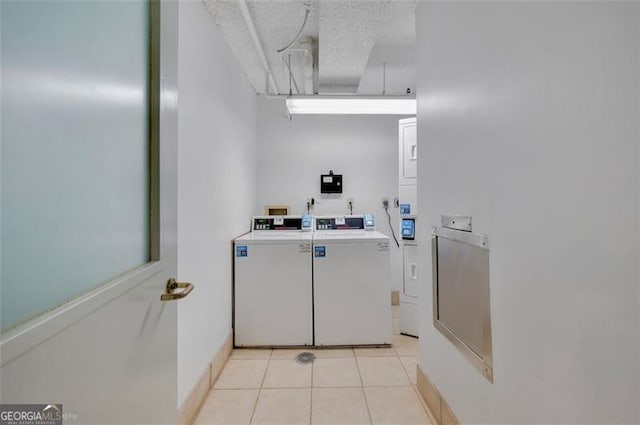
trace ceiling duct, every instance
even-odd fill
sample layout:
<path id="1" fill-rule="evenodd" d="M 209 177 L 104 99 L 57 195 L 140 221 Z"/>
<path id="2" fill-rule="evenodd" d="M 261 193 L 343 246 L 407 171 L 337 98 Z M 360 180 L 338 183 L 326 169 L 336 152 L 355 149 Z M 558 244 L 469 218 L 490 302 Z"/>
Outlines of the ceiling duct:
<path id="1" fill-rule="evenodd" d="M 415 37 L 414 12 L 416 0 L 203 0 L 257 93 L 273 95 L 289 93 L 289 79 L 293 95 L 334 95 L 338 94 L 379 95 L 383 89 L 386 95 L 401 95 L 415 92 Z"/>
<path id="2" fill-rule="evenodd" d="M 376 0 L 364 1 L 348 1 L 320 0 L 319 30 L 319 92 L 324 93 L 356 93 L 371 51 L 374 46 L 378 32 L 381 26 L 384 14 L 384 2 Z"/>
<path id="3" fill-rule="evenodd" d="M 301 39 L 299 43 L 294 47 L 288 48 L 282 55 L 285 62 L 291 59 L 291 69 L 287 69 L 292 73 L 292 80 L 296 82 L 299 90 L 296 94 L 305 94 L 309 95 L 314 93 L 314 67 L 315 43 L 313 38 L 306 36 Z"/>

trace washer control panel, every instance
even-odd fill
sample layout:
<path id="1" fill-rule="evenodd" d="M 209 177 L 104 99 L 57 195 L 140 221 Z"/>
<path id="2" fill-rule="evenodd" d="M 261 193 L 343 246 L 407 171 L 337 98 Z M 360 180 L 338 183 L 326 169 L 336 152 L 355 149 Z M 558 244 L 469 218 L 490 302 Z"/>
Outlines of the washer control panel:
<path id="1" fill-rule="evenodd" d="M 333 230 L 337 231 L 344 230 L 375 230 L 375 220 L 373 214 L 367 214 L 363 215 L 329 216 L 315 217 L 315 230 Z"/>
<path id="2" fill-rule="evenodd" d="M 253 217 L 252 222 L 251 230 L 256 231 L 276 231 L 289 230 L 312 231 L 313 227 L 313 219 L 311 215 L 305 215 L 301 216 L 265 216 Z"/>

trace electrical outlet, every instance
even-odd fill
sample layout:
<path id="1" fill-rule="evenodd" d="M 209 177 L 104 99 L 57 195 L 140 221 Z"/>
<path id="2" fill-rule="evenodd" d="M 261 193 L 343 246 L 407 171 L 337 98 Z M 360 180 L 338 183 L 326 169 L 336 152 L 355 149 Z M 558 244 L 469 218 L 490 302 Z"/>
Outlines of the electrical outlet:
<path id="1" fill-rule="evenodd" d="M 394 208 L 399 208 L 399 199 L 398 197 L 394 197 Z"/>
<path id="2" fill-rule="evenodd" d="M 384 208 L 388 208 L 389 206 L 389 198 L 387 197 L 382 197 L 382 207 Z"/>

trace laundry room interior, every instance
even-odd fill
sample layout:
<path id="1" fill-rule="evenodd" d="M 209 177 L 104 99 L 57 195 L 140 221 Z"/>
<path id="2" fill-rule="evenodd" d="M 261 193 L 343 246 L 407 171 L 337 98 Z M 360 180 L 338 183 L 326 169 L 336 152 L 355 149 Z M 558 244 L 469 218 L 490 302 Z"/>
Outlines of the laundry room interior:
<path id="1" fill-rule="evenodd" d="M 640 2 L 348 0 L 139 0 L 123 2 L 0 1 L 2 61 L 2 138 L 0 407 L 45 402 L 60 403 L 82 423 L 256 425 L 640 424 Z"/>
<path id="2" fill-rule="evenodd" d="M 249 230 L 250 217 L 264 215 L 267 206 L 286 206 L 289 214 L 318 216 L 351 214 L 374 214 L 376 230 L 389 237 L 390 276 L 388 290 L 402 294 L 406 274 L 424 302 L 411 318 L 419 328 L 419 352 L 405 352 L 418 363 L 417 384 L 411 384 L 428 407 L 431 423 L 627 423 L 637 418 L 638 383 L 635 374 L 599 371 L 609 353 L 593 346 L 587 354 L 582 350 L 583 340 L 566 336 L 579 329 L 586 339 L 605 331 L 592 309 L 616 308 L 615 322 L 632 333 L 635 325 L 622 311 L 637 311 L 637 285 L 621 277 L 607 297 L 590 298 L 598 284 L 578 254 L 559 254 L 575 246 L 560 234 L 582 234 L 581 225 L 598 222 L 610 208 L 600 201 L 600 185 L 587 187 L 569 173 L 612 183 L 617 173 L 605 175 L 603 164 L 623 163 L 625 148 L 605 150 L 598 140 L 602 115 L 590 136 L 581 130 L 585 117 L 600 110 L 569 113 L 570 108 L 590 98 L 580 85 L 616 79 L 638 87 L 630 73 L 591 66 L 611 54 L 638 56 L 638 50 L 611 49 L 589 26 L 601 13 L 606 27 L 621 37 L 638 22 L 618 26 L 621 11 L 601 4 L 560 6 L 547 3 L 526 6 L 418 4 L 411 2 L 359 2 L 355 5 L 312 3 L 306 30 L 317 38 L 319 70 L 305 70 L 305 56 L 294 59 L 292 80 L 289 76 L 288 55 L 275 53 L 294 37 L 304 17 L 307 3 L 246 2 L 270 69 L 265 68 L 242 11 L 217 2 L 181 4 L 181 22 L 189 22 L 189 30 L 181 31 L 180 101 L 195 108 L 180 115 L 179 279 L 210 283 L 199 289 L 204 296 L 179 306 L 179 325 L 190 328 L 197 322 L 203 333 L 179 332 L 180 401 L 187 397 L 215 352 L 231 346 L 233 274 L 228 242 Z M 440 234 L 433 233 L 448 215 L 461 216 L 463 231 L 488 237 L 488 257 L 466 259 L 481 262 L 478 289 L 454 308 L 453 317 L 436 320 L 433 312 L 432 243 Z M 330 97 L 331 90 L 352 95 L 418 98 L 417 145 L 406 154 L 417 159 L 417 200 L 402 201 L 400 187 L 403 181 L 399 145 L 400 120 L 416 115 L 291 114 L 285 101 L 291 93 L 309 94 L 312 89 Z M 516 129 L 507 109 L 478 109 L 481 102 L 501 102 L 490 90 L 508 90 L 487 75 L 494 73 L 516 81 L 535 75 L 527 84 L 541 93 L 527 92 L 518 108 L 532 118 L 521 125 L 567 136 L 552 146 Z M 617 340 L 620 362 L 637 371 L 638 342 Z M 403 241 L 399 203 L 412 203 L 408 216 L 415 217 L 415 241 Z M 369 416 L 373 423 L 424 423 L 421 414 L 404 406 L 405 416 Z M 341 194 L 321 194 L 321 175 L 341 174 L 344 186 Z M 616 114 L 606 113 L 606 121 L 623 123 L 637 107 L 628 96 L 626 106 L 615 106 Z M 540 100 L 560 84 L 574 96 L 555 103 Z M 576 165 L 572 153 L 584 142 L 601 157 L 586 156 Z M 200 418 L 215 418 L 216 397 L 205 402 Z M 543 21 L 548 36 L 538 46 L 528 43 Z M 582 301 L 576 305 L 566 287 L 580 280 Z M 533 265 L 538 260 L 555 270 L 553 279 Z M 561 338 L 563 348 L 551 357 L 548 345 Z M 400 334 L 397 304 L 392 317 L 393 334 Z M 554 114 L 576 124 L 571 130 L 554 121 Z M 598 243 L 629 238 L 618 233 L 601 237 Z M 550 289 L 554 298 L 541 304 L 542 316 L 536 306 Z M 496 38 L 508 32 L 517 38 L 498 43 Z M 269 72 L 273 74 L 280 95 L 275 97 Z M 621 194 L 616 202 L 636 210 Z M 591 43 L 598 47 L 586 52 L 577 47 Z M 562 379 L 569 364 L 575 378 Z M 563 220 L 548 210 L 561 207 Z M 381 203 L 388 199 L 390 222 Z M 559 277 L 575 267 L 579 275 Z M 474 322 L 473 329 L 465 331 L 463 321 Z M 557 46 L 566 56 L 556 56 L 551 46 Z M 411 246 L 403 267 L 404 245 Z M 537 229 L 555 229 L 542 237 Z M 571 81 L 579 68 L 582 81 Z M 409 364 L 410 379 L 416 380 L 416 373 Z M 432 41 L 447 36 L 447 45 Z M 579 363 L 569 360 L 580 350 Z M 434 66 L 432 59 L 442 60 L 443 66 Z M 563 257 L 564 266 L 550 259 Z M 569 38 L 565 25 L 576 33 Z M 619 272 L 633 266 L 620 264 Z M 626 132 L 619 140 L 631 140 Z"/>
<path id="3" fill-rule="evenodd" d="M 311 353 L 318 357 L 313 367 L 338 361 L 335 373 L 348 375 L 356 369 L 355 355 L 373 355 L 391 366 L 391 383 L 409 391 L 408 420 L 429 421 L 415 390 L 418 318 L 412 310 L 405 315 L 411 317 L 400 343 L 400 302 L 405 272 L 402 252 L 406 245 L 415 245 L 414 234 L 401 238 L 401 203 L 406 217 L 416 218 L 416 156 L 414 35 L 403 26 L 388 22 L 395 30 L 395 46 L 379 46 L 369 65 L 370 52 L 362 51 L 342 65 L 346 68 L 358 62 L 351 86 L 324 88 L 338 91 L 336 98 L 358 97 L 339 93 L 362 88 L 364 98 L 411 100 L 410 110 L 383 114 L 291 114 L 283 96 L 271 96 L 263 66 L 241 68 L 236 62 L 252 62 L 255 46 L 237 42 L 238 16 L 222 14 L 220 27 L 212 27 L 201 14 L 204 6 L 196 3 L 186 6 L 219 41 L 224 61 L 212 53 L 204 57 L 201 49 L 191 51 L 199 66 L 186 67 L 180 77 L 199 104 L 181 94 L 180 101 L 197 106 L 197 111 L 180 114 L 181 126 L 189 135 L 180 146 L 179 234 L 181 238 L 179 251 L 178 278 L 190 282 L 217 280 L 217 285 L 197 289 L 209 292 L 203 298 L 216 298 L 216 310 L 208 303 L 179 309 L 179 323 L 192 323 L 197 313 L 207 318 L 197 320 L 207 333 L 215 323 L 217 341 L 186 330 L 179 346 L 188 347 L 185 373 L 191 373 L 180 396 L 198 400 L 204 396 L 193 391 L 192 382 L 201 380 L 202 366 L 215 363 L 210 353 L 235 346 L 230 358 L 231 366 L 251 368 L 250 363 L 270 358 L 271 369 L 287 359 L 301 369 L 288 374 L 305 374 L 308 369 L 294 362 L 296 354 Z M 356 328 L 345 339 L 323 342 L 314 323 L 321 320 L 318 310 L 325 307 L 310 293 L 318 273 L 315 262 L 312 276 L 311 264 L 298 275 L 291 264 L 300 254 L 265 260 L 264 268 L 245 277 L 244 262 L 253 260 L 259 247 L 251 245 L 251 233 L 266 233 L 263 220 L 271 211 L 275 219 L 298 220 L 299 229 L 304 215 L 311 215 L 316 235 L 319 217 L 374 217 L 376 231 L 385 235 L 387 247 L 381 260 L 387 263 L 386 278 L 377 284 L 376 293 L 366 289 L 354 300 L 344 295 L 348 290 L 337 288 L 329 315 L 343 313 L 342 327 L 349 328 L 349 322 L 370 322 L 368 327 L 383 337 L 366 339 L 366 329 Z M 257 25 L 272 25 L 262 45 L 284 43 L 288 35 L 287 26 L 300 27 L 306 4 L 276 3 L 262 11 Z M 239 384 L 223 374 L 215 381 L 210 398 L 200 407 L 199 422 L 216 424 L 216 410 L 225 410 L 218 399 L 226 390 L 237 396 L 237 386 L 253 388 L 256 384 Z M 281 91 L 289 92 L 289 70 L 271 58 Z M 413 20 L 414 4 L 396 4 L 396 20 Z M 322 182 L 333 176 L 341 178 L 341 187 L 333 193 L 323 193 Z M 289 293 L 277 288 L 278 281 L 294 274 L 300 276 Z M 363 396 L 345 398 L 369 420 Z M 185 47 L 197 45 L 203 37 L 190 25 Z M 201 73 L 215 64 L 232 64 L 223 75 Z M 313 7 L 308 29 L 312 33 L 317 31 L 318 5 Z M 407 199 L 400 199 L 400 184 L 405 160 L 410 179 L 402 181 Z M 198 77 L 207 79 L 213 95 L 204 97 Z M 235 140 L 234 144 L 216 146 L 210 139 L 213 132 L 223 140 Z M 285 13 L 291 19 L 277 27 L 271 16 Z M 275 387 L 312 387 L 310 382 L 281 383 Z M 298 80 L 298 89 L 304 90 L 299 62 L 292 77 Z M 377 306 L 368 316 L 357 308 L 359 303 Z M 357 385 L 346 381 L 322 385 L 316 374 L 317 385 L 334 387 Z M 408 139 L 399 136 L 405 132 L 399 121 L 410 121 Z M 355 263 L 354 267 L 363 275 L 372 264 Z M 380 61 L 385 50 L 396 60 L 387 63 Z M 233 263 L 229 264 L 229 241 L 234 239 Z M 207 4 L 212 15 L 225 2 Z M 222 199 L 228 199 L 236 208 L 219 208 Z M 212 108 L 223 113 L 204 117 L 201 112 Z M 259 73 L 252 87 L 244 74 Z M 363 11 L 343 5 L 340 9 L 357 15 Z M 216 238 L 221 251 L 212 252 L 211 237 Z M 203 249 L 210 253 L 214 261 L 201 261 Z M 194 416 L 193 408 L 183 410 L 186 422 Z M 369 27 L 368 42 L 374 45 L 374 31 Z M 302 255 L 311 263 L 314 250 Z M 362 414 L 349 419 L 360 424 Z M 246 133 L 247 126 L 255 128 L 255 134 Z M 211 185 L 211 181 L 224 181 L 224 185 Z M 392 335 L 400 354 L 392 347 Z M 238 107 L 230 110 L 227 105 L 232 102 Z M 337 273 L 345 266 L 335 265 Z M 273 231 L 275 223 L 266 221 Z M 265 394 L 274 387 L 267 384 Z M 261 9 L 258 2 L 249 5 Z M 224 219 L 210 220 L 223 214 Z M 203 233 L 203 224 L 210 229 Z M 226 279 L 219 279 L 222 270 Z"/>
<path id="4" fill-rule="evenodd" d="M 179 355 L 179 400 L 198 400 L 180 410 L 187 423 L 198 410 L 201 423 L 216 423 L 225 390 L 256 386 L 236 383 L 223 373 L 235 367 L 272 357 L 272 369 L 289 356 L 292 365 L 297 354 L 311 353 L 318 357 L 313 368 L 326 362 L 347 362 L 345 371 L 339 368 L 334 372 L 348 374 L 357 369 L 354 355 L 373 354 L 387 364 L 391 361 L 392 384 L 409 390 L 408 420 L 429 421 L 415 390 L 418 316 L 412 311 L 400 344 L 400 301 L 405 271 L 402 252 L 406 245 L 415 245 L 414 234 L 401 238 L 401 210 L 415 221 L 416 203 L 415 63 L 414 2 L 400 2 L 386 6 L 384 17 L 381 4 L 340 5 L 326 10 L 332 16 L 320 16 L 319 3 L 249 2 L 251 21 L 245 21 L 237 5 L 229 2 L 187 3 L 181 6 L 181 20 L 190 24 L 180 35 L 182 63 L 186 64 L 179 74 L 180 102 L 194 107 L 186 111 L 180 105 L 179 188 L 178 280 L 215 283 L 196 287 L 201 296 L 179 307 Z M 350 322 L 371 322 L 367 327 L 383 336 L 366 338 L 367 329 L 357 328 L 342 339 L 323 340 L 313 322 L 321 321 L 319 293 L 312 298 L 311 250 L 303 254 L 308 268 L 297 271 L 297 241 L 293 257 L 275 254 L 257 271 L 244 271 L 245 263 L 258 255 L 259 245 L 251 245 L 251 233 L 236 240 L 231 253 L 229 242 L 249 232 L 269 234 L 265 227 L 273 229 L 297 219 L 299 229 L 307 213 L 318 227 L 318 217 L 340 218 L 373 216 L 376 230 L 386 238 L 382 261 L 387 263 L 386 275 L 372 292 L 366 288 L 352 300 L 345 289 L 336 288 L 328 315 L 343 314 L 341 327 L 349 328 Z M 334 98 L 410 100 L 409 110 L 389 113 L 291 114 L 283 97 L 273 92 L 311 95 L 320 91 L 333 91 Z M 229 362 L 215 384 L 210 376 L 211 396 L 202 404 L 202 373 L 210 363 L 216 374 L 221 373 L 214 354 L 234 347 Z M 318 53 L 319 18 L 326 21 L 327 36 L 344 41 L 350 58 L 335 48 Z M 376 19 L 362 18 L 361 28 L 340 29 L 355 35 L 339 34 L 332 27 L 339 15 L 345 22 L 365 12 Z M 314 41 L 310 51 L 275 52 L 292 40 L 298 30 L 302 32 L 294 47 Z M 318 70 L 313 84 L 313 65 L 304 61 L 314 54 L 325 57 L 326 68 Z M 340 189 L 323 193 L 322 182 L 335 176 L 342 179 Z M 400 199 L 400 182 L 405 164 L 410 177 L 402 182 L 409 190 L 407 199 Z M 278 284 L 289 275 L 299 276 L 287 293 Z M 274 69 L 267 70 L 260 64 L 258 46 L 263 49 Z M 374 265 L 355 261 L 354 268 L 362 276 Z M 256 45 L 247 26 L 259 27 L 261 36 Z M 369 315 L 358 308 L 359 303 L 377 306 Z M 406 142 L 400 123 L 408 119 L 410 123 Z M 361 410 L 364 396 L 347 399 Z M 310 380 L 281 386 L 312 387 Z M 290 75 L 288 65 L 278 59 L 293 56 Z M 280 225 L 264 219 L 271 212 Z M 392 346 L 392 335 L 402 355 L 402 359 Z M 300 371 L 288 371 L 294 375 L 307 373 L 301 364 Z M 313 282 L 319 278 L 314 261 Z M 384 23 L 383 36 L 375 26 Z M 192 332 L 195 320 L 201 332 Z M 350 418 L 360 424 L 362 416 Z M 345 266 L 335 265 L 337 274 Z M 346 381 L 335 385 L 355 385 Z M 326 255 L 333 256 L 329 246 Z"/>

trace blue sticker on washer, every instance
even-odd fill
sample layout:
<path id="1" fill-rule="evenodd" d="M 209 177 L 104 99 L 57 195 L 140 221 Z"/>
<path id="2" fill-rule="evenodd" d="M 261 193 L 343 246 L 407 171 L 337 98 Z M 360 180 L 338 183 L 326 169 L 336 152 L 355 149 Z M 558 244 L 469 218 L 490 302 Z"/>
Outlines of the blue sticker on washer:
<path id="1" fill-rule="evenodd" d="M 326 247 L 324 246 L 315 246 L 314 249 L 315 257 L 325 257 L 326 255 Z"/>
<path id="2" fill-rule="evenodd" d="M 411 214 L 411 205 L 409 204 L 400 204 L 400 214 L 403 215 L 407 215 Z"/>
<path id="3" fill-rule="evenodd" d="M 248 255 L 248 251 L 247 246 L 236 246 L 236 257 L 247 257 Z"/>

